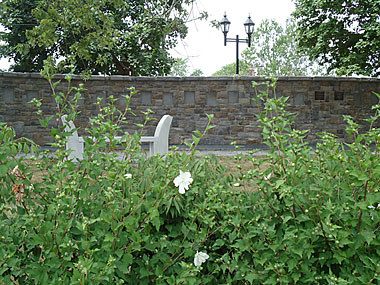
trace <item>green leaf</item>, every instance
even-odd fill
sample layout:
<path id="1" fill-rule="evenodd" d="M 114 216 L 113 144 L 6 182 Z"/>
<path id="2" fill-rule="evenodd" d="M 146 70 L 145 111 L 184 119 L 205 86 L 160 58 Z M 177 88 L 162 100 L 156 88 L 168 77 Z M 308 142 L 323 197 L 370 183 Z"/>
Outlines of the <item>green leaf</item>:
<path id="1" fill-rule="evenodd" d="M 357 169 L 355 169 L 351 171 L 350 174 L 351 175 L 358 179 L 360 181 L 366 181 L 368 180 L 368 176 L 364 173 Z"/>
<path id="2" fill-rule="evenodd" d="M 249 273 L 245 276 L 245 280 L 247 280 L 250 284 L 254 284 L 253 283 L 254 280 L 258 279 L 259 276 L 257 274 L 253 273 Z"/>
<path id="3" fill-rule="evenodd" d="M 299 279 L 300 281 L 301 274 L 297 272 L 296 272 L 291 275 L 294 281 L 294 284 L 296 284 Z"/>
<path id="4" fill-rule="evenodd" d="M 195 254 L 193 249 L 189 248 L 185 248 L 184 253 L 184 257 L 186 258 L 195 256 L 193 255 Z"/>
<path id="5" fill-rule="evenodd" d="M 156 216 L 152 218 L 151 221 L 152 224 L 156 229 L 158 232 L 160 229 L 161 224 L 160 217 Z"/>
<path id="6" fill-rule="evenodd" d="M 334 257 L 340 265 L 341 263 L 342 265 L 342 261 L 346 259 L 346 256 L 342 255 L 340 252 L 336 252 L 335 254 L 334 252 Z"/>
<path id="7" fill-rule="evenodd" d="M 23 148 L 23 152 L 26 154 L 30 153 L 29 152 L 29 146 L 25 143 L 24 142 Z"/>
<path id="8" fill-rule="evenodd" d="M 113 234 L 111 233 L 106 233 L 104 240 L 104 242 L 113 242 L 115 238 Z"/>
<path id="9" fill-rule="evenodd" d="M 39 245 L 43 245 L 45 242 L 45 240 L 41 234 L 35 234 L 33 235 L 32 236 L 32 241 L 34 241 L 30 244 L 33 246 Z"/>
<path id="10" fill-rule="evenodd" d="M 133 260 L 133 256 L 131 254 L 127 253 L 125 253 L 121 261 L 116 263 L 117 268 L 125 274 L 126 274 L 130 271 L 129 266 L 132 264 Z"/>
<path id="11" fill-rule="evenodd" d="M 370 245 L 375 238 L 376 238 L 376 234 L 373 233 L 373 231 L 366 231 L 362 233 L 363 236 L 368 245 Z"/>
<path id="12" fill-rule="evenodd" d="M 289 258 L 291 259 L 288 259 L 287 263 L 290 273 L 295 267 L 296 269 L 297 263 L 298 265 L 298 260 L 293 258 Z"/>
<path id="13" fill-rule="evenodd" d="M 294 218 L 292 217 L 294 216 L 288 215 L 284 217 L 283 222 L 285 224 L 290 220 Z"/>
<path id="14" fill-rule="evenodd" d="M 183 143 L 190 148 L 192 148 L 192 143 L 186 142 Z"/>
<path id="15" fill-rule="evenodd" d="M 59 80 L 55 82 L 52 84 L 53 89 L 57 89 L 56 88 L 61 82 L 61 80 Z"/>
<path id="16" fill-rule="evenodd" d="M 5 176 L 6 176 L 6 175 L 8 168 L 6 164 L 0 164 L 0 177 Z"/>
<path id="17" fill-rule="evenodd" d="M 297 254 L 298 255 L 302 258 L 303 253 L 303 249 L 302 246 L 293 246 L 291 249 L 292 252 Z"/>
<path id="18" fill-rule="evenodd" d="M 225 241 L 224 243 L 224 240 L 220 239 L 217 239 L 213 245 L 213 248 L 219 248 L 224 245 Z"/>
<path id="19" fill-rule="evenodd" d="M 42 127 L 47 128 L 48 126 L 48 122 L 46 120 L 40 119 L 39 120 L 39 121 Z"/>
<path id="20" fill-rule="evenodd" d="M 277 189 L 285 183 L 285 180 L 280 179 L 276 181 L 276 185 L 275 188 Z"/>

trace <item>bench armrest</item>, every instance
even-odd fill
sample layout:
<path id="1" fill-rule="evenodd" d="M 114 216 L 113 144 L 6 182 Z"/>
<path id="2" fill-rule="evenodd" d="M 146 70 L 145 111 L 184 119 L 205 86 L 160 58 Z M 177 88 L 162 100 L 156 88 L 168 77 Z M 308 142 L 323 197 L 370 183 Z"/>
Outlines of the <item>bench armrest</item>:
<path id="1" fill-rule="evenodd" d="M 141 142 L 155 142 L 157 141 L 157 137 L 151 136 L 142 136 L 140 139 Z"/>
<path id="2" fill-rule="evenodd" d="M 114 140 L 120 141 L 122 137 L 120 136 L 116 136 L 115 135 Z M 83 137 L 79 137 L 79 142 L 83 142 L 84 144 L 84 140 Z M 92 141 L 92 137 L 90 136 L 86 136 L 86 137 L 91 139 Z M 105 138 L 106 142 L 109 142 L 109 139 L 107 138 Z"/>

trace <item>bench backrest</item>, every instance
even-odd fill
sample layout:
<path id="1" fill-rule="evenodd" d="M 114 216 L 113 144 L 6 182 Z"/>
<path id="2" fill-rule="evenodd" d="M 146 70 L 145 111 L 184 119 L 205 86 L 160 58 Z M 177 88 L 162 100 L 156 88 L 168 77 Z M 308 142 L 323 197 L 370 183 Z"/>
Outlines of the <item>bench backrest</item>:
<path id="1" fill-rule="evenodd" d="M 69 159 L 73 159 L 76 161 L 78 158 L 79 160 L 83 159 L 83 157 L 84 147 L 83 142 L 80 142 L 79 137 L 77 130 L 75 130 L 69 138 L 68 136 L 68 141 L 66 144 L 66 149 L 69 149 L 73 151 L 69 154 Z M 67 121 L 67 115 L 62 115 L 61 119 L 63 124 L 65 127 L 65 132 L 69 132 L 75 129 L 75 125 L 74 125 L 73 121 Z"/>
<path id="2" fill-rule="evenodd" d="M 169 115 L 164 115 L 160 120 L 156 128 L 154 137 L 156 138 L 157 143 L 154 144 L 154 154 L 158 153 L 163 154 L 167 153 L 168 149 L 169 133 L 173 117 Z"/>
<path id="3" fill-rule="evenodd" d="M 66 118 L 67 120 L 67 115 L 62 115 L 61 119 L 63 124 L 65 127 L 65 132 L 69 132 L 73 130 L 74 129 L 75 129 L 75 125 L 74 125 L 73 121 L 67 121 Z M 76 130 L 74 131 L 72 135 L 74 138 L 75 139 L 79 139 L 79 136 L 77 131 Z"/>

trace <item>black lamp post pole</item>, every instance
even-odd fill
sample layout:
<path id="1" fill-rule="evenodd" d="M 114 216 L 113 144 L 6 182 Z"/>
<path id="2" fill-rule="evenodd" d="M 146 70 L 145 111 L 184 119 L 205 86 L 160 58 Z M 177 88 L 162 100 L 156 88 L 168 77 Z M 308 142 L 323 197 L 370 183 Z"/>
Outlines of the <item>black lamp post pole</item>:
<path id="1" fill-rule="evenodd" d="M 238 76 L 239 72 L 239 35 L 236 35 L 236 73 Z"/>
<path id="2" fill-rule="evenodd" d="M 239 75 L 239 43 L 247 43 L 249 46 L 250 48 L 250 41 L 249 43 L 248 39 L 239 39 L 239 34 L 238 36 L 237 34 L 235 39 L 231 38 L 227 38 L 225 39 L 225 43 L 230 42 L 236 42 L 236 74 Z"/>

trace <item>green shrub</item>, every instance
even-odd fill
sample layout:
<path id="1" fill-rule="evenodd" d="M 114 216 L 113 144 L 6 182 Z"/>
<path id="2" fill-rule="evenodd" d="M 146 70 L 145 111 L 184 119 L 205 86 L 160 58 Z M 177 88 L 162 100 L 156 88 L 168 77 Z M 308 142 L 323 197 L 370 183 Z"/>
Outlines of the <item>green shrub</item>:
<path id="1" fill-rule="evenodd" d="M 249 277 L 257 283 L 274 284 L 314 283 L 319 284 L 378 284 L 380 267 L 380 196 L 379 192 L 380 174 L 379 146 L 380 140 L 380 129 L 374 127 L 379 117 L 379 105 L 374 106 L 374 115 L 368 120 L 370 127 L 368 132 L 360 132 L 357 124 L 349 117 L 345 117 L 348 124 L 347 132 L 352 138 L 352 143 L 340 143 L 333 134 L 321 133 L 321 141 L 314 150 L 303 140 L 308 131 L 300 131 L 292 128 L 295 116 L 286 111 L 286 97 L 276 97 L 275 87 L 276 81 L 266 83 L 268 90 L 257 95 L 259 107 L 264 106 L 258 115 L 258 119 L 261 123 L 263 139 L 269 147 L 268 155 L 264 160 L 256 161 L 254 157 L 248 158 L 257 166 L 268 161 L 270 166 L 262 172 L 256 167 L 245 174 L 241 174 L 241 178 L 255 183 L 258 190 L 253 203 L 249 210 L 252 214 L 244 213 L 245 218 L 238 221 L 246 231 L 240 243 L 245 242 L 251 246 L 244 251 L 250 255 L 252 270 Z"/>
<path id="2" fill-rule="evenodd" d="M 204 132 L 195 132 L 190 154 L 173 151 L 163 157 L 146 157 L 139 143 L 140 134 L 126 135 L 118 142 L 113 141 L 114 135 L 121 132 L 121 126 L 128 123 L 126 115 L 130 113 L 128 95 L 125 111 L 116 110 L 112 96 L 105 107 L 98 101 L 99 115 L 90 119 L 91 127 L 87 130 L 94 139 L 86 139 L 86 146 L 83 160 L 76 163 L 67 159 L 69 153 L 64 147 L 69 133 L 64 132 L 64 126 L 52 129 L 54 154 L 42 153 L 31 141 L 14 139 L 14 132 L 4 124 L 0 125 L 0 197 L 1 201 L 0 236 L 0 284 L 179 284 L 378 284 L 378 273 L 380 269 L 380 217 L 379 200 L 380 167 L 378 155 L 379 130 L 373 127 L 378 117 L 379 106 L 374 107 L 376 113 L 370 120 L 371 129 L 359 135 L 358 126 L 348 117 L 348 131 L 354 142 L 343 146 L 332 134 L 321 134 L 321 142 L 314 150 L 302 141 L 307 132 L 291 129 L 295 116 L 286 112 L 286 98 L 275 97 L 275 81 L 266 83 L 271 92 L 258 93 L 258 105 L 264 107 L 257 116 L 263 128 L 263 137 L 270 150 L 264 160 L 253 156 L 236 156 L 237 160 L 246 159 L 252 162 L 252 169 L 228 175 L 214 156 L 195 157 L 196 148 L 200 140 L 211 127 L 209 123 Z M 49 67 L 44 71 L 53 88 L 53 95 L 57 102 L 57 119 L 66 112 L 72 120 L 78 115 L 76 102 L 81 98 L 82 87 L 69 87 L 68 92 L 56 94 Z M 48 120 L 39 110 L 42 125 L 48 127 Z M 256 191 L 243 191 L 249 183 Z M 185 193 L 181 195 L 177 186 L 182 183 Z M 24 156 L 32 149 L 31 159 Z M 145 123 L 151 120 L 147 111 Z M 35 101 L 38 108 L 42 102 Z M 117 158 L 121 152 L 123 159 Z M 116 146 L 122 147 L 116 152 Z"/>
<path id="3" fill-rule="evenodd" d="M 19 284 L 130 284 L 138 281 L 139 284 L 164 283 L 174 284 L 183 281 L 196 283 L 202 268 L 192 265 L 197 251 L 206 253 L 208 241 L 222 221 L 217 219 L 207 210 L 214 196 L 208 194 L 223 180 L 223 168 L 218 166 L 215 157 L 195 158 L 196 147 L 202 137 L 212 126 L 207 125 L 204 133 L 195 132 L 193 144 L 189 144 L 192 150 L 191 154 L 171 152 L 164 157 L 157 156 L 147 158 L 139 143 L 140 134 L 125 135 L 117 143 L 113 138 L 127 122 L 125 115 L 129 113 L 130 97 L 126 96 L 127 108 L 123 113 L 116 109 L 113 96 L 107 99 L 111 102 L 104 107 L 98 102 L 99 114 L 90 120 L 91 127 L 87 130 L 93 139 L 85 138 L 86 144 L 83 161 L 76 162 L 68 160 L 69 151 L 64 150 L 69 133 L 64 131 L 64 126 L 50 129 L 54 142 L 50 145 L 56 149 L 53 153 L 42 153 L 38 151 L 29 159 L 22 152 L 27 153 L 27 147 L 14 140 L 14 132 L 3 124 L 0 138 L 1 170 L 1 196 L 0 285 L 15 282 Z M 77 104 L 81 97 L 82 87 L 69 87 L 68 93 L 56 93 L 53 78 L 46 68 L 45 73 L 53 88 L 53 95 L 57 103 L 57 117 L 59 122 L 62 114 L 67 113 L 70 121 L 78 115 Z M 172 181 L 180 174 L 180 170 L 191 173 L 193 180 L 187 191 L 182 195 Z M 42 125 L 48 127 L 48 123 L 53 117 L 44 118 L 42 112 L 38 111 Z M 35 105 L 41 108 L 41 102 L 34 100 Z M 145 123 L 151 120 L 147 111 Z M 118 145 L 120 151 L 114 151 Z"/>

